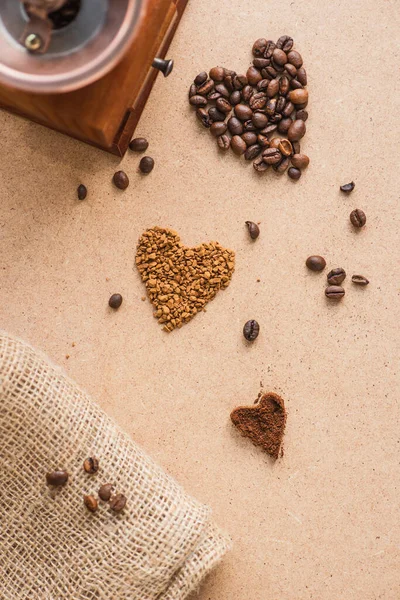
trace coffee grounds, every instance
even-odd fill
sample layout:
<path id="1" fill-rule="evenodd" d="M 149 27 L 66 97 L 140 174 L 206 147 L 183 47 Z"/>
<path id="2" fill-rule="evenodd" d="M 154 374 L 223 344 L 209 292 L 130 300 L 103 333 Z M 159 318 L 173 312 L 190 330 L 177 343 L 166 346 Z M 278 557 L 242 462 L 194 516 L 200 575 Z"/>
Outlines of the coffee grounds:
<path id="1" fill-rule="evenodd" d="M 261 446 L 263 450 L 276 460 L 279 456 L 281 446 L 285 428 L 287 416 L 284 405 L 284 400 L 275 393 L 270 392 L 262 395 L 257 404 L 252 406 L 240 407 L 233 410 L 231 414 L 231 420 L 243 436 L 248 437 L 254 445 Z"/>

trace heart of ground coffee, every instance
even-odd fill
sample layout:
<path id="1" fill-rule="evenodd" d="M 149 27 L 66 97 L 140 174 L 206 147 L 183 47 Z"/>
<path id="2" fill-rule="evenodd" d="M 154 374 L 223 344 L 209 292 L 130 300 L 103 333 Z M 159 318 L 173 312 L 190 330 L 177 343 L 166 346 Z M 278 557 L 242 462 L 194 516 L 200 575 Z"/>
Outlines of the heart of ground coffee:
<path id="1" fill-rule="evenodd" d="M 193 248 L 185 247 L 180 241 L 179 235 L 174 231 L 158 227 L 154 227 L 144 232 L 138 242 L 136 257 L 136 265 L 146 286 L 148 295 L 155 308 L 154 315 L 163 326 L 164 330 L 169 332 L 192 319 L 199 311 L 203 310 L 206 304 L 213 299 L 219 290 L 225 288 L 229 285 L 234 270 L 235 256 L 234 251 L 223 248 L 218 242 L 205 243 Z"/>

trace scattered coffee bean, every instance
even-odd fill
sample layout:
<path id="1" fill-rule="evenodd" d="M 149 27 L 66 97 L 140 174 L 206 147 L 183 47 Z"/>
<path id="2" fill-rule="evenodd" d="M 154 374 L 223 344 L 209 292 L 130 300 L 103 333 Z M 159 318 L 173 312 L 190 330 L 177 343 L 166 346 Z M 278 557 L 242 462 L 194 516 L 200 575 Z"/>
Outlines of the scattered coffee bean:
<path id="1" fill-rule="evenodd" d="M 308 117 L 308 113 L 306 110 L 302 109 L 296 112 L 296 119 L 300 119 L 304 121 L 307 121 Z"/>
<path id="2" fill-rule="evenodd" d="M 298 69 L 302 66 L 303 62 L 302 58 L 299 52 L 292 50 L 287 54 L 288 62 Z"/>
<path id="3" fill-rule="evenodd" d="M 245 142 L 247 146 L 251 146 L 257 143 L 257 137 L 256 133 L 251 131 L 247 131 L 241 136 L 242 138 Z"/>
<path id="4" fill-rule="evenodd" d="M 365 277 L 361 275 L 353 275 L 352 278 L 352 282 L 358 285 L 365 286 L 369 284 L 369 280 Z"/>
<path id="5" fill-rule="evenodd" d="M 282 156 L 278 148 L 270 148 L 272 147 L 264 149 L 263 154 L 262 154 L 264 162 L 267 164 L 272 165 L 276 164 L 280 162 L 282 158 Z"/>
<path id="6" fill-rule="evenodd" d="M 290 117 L 294 111 L 295 109 L 295 107 L 293 103 L 289 101 L 290 102 L 287 102 L 282 112 L 282 116 L 286 118 Z"/>
<path id="7" fill-rule="evenodd" d="M 285 52 L 279 48 L 275 48 L 274 52 L 273 50 L 272 58 L 275 64 L 279 66 L 282 66 L 286 64 L 288 59 L 287 60 L 287 56 Z"/>
<path id="8" fill-rule="evenodd" d="M 257 57 L 261 57 L 264 56 L 265 51 L 267 47 L 267 40 L 263 38 L 260 38 L 254 42 L 252 50 L 253 56 Z"/>
<path id="9" fill-rule="evenodd" d="M 212 119 L 204 108 L 198 108 L 196 111 L 196 115 L 197 117 L 203 125 L 205 127 L 209 129 L 214 119 Z M 226 115 L 222 115 L 222 119 L 220 120 L 224 120 L 225 116 Z M 210 110 L 211 112 L 211 107 Z"/>
<path id="10" fill-rule="evenodd" d="M 110 501 L 110 506 L 112 510 L 116 512 L 120 512 L 125 508 L 127 501 L 126 497 L 123 494 L 119 493 L 112 497 Z"/>
<path id="11" fill-rule="evenodd" d="M 244 155 L 246 161 L 247 160 L 252 160 L 256 158 L 261 152 L 262 151 L 262 147 L 261 146 L 257 144 L 253 144 L 253 145 L 248 147 Z"/>
<path id="12" fill-rule="evenodd" d="M 243 125 L 241 121 L 238 118 L 234 117 L 230 117 L 227 122 L 227 124 L 228 128 L 232 135 L 241 135 L 243 132 Z"/>
<path id="13" fill-rule="evenodd" d="M 277 164 L 273 165 L 273 168 L 277 173 L 281 174 L 285 172 L 288 168 L 290 164 L 290 160 L 289 157 L 284 156 L 281 161 Z"/>
<path id="14" fill-rule="evenodd" d="M 232 106 L 234 106 L 240 103 L 242 99 L 241 92 L 236 90 L 237 91 L 232 92 L 232 93 L 229 98 L 229 101 Z"/>
<path id="15" fill-rule="evenodd" d="M 294 167 L 290 167 L 288 170 L 288 175 L 291 179 L 295 180 L 299 180 L 301 176 L 301 171 L 298 169 Z"/>
<path id="16" fill-rule="evenodd" d="M 266 163 L 265 163 L 262 156 L 258 156 L 253 163 L 253 168 L 258 172 L 265 172 L 267 169 L 268 171 L 269 165 Z"/>
<path id="17" fill-rule="evenodd" d="M 226 117 L 225 113 L 220 112 L 216 107 L 211 107 L 208 112 L 208 115 L 212 122 L 220 121 L 224 121 Z"/>
<path id="18" fill-rule="evenodd" d="M 113 178 L 113 182 L 116 187 L 121 190 L 125 190 L 129 185 L 129 179 L 127 175 L 124 171 L 118 171 L 114 174 Z"/>
<path id="19" fill-rule="evenodd" d="M 262 110 L 265 106 L 267 102 L 267 98 L 265 94 L 262 92 L 257 92 L 250 97 L 249 104 L 250 108 L 254 111 L 258 111 Z"/>
<path id="20" fill-rule="evenodd" d="M 282 139 L 278 146 L 279 151 L 280 149 L 281 154 L 287 157 L 292 155 L 293 151 L 293 149 L 291 143 L 286 139 Z"/>
<path id="21" fill-rule="evenodd" d="M 300 105 L 304 103 L 308 100 L 308 92 L 306 89 L 302 88 L 300 89 L 292 89 L 289 94 L 289 98 L 292 103 L 296 105 Z"/>
<path id="22" fill-rule="evenodd" d="M 205 96 L 211 92 L 214 88 L 214 83 L 212 80 L 208 80 L 199 87 L 198 88 L 197 92 L 199 95 L 203 95 Z"/>
<path id="23" fill-rule="evenodd" d="M 303 68 L 305 67 L 301 67 L 297 69 L 297 78 L 300 83 L 304 86 L 308 85 L 307 84 L 307 77 L 306 70 Z"/>
<path id="24" fill-rule="evenodd" d="M 219 98 L 216 102 L 216 107 L 220 112 L 225 114 L 229 113 L 232 109 L 232 107 L 228 100 L 225 98 Z"/>
<path id="25" fill-rule="evenodd" d="M 130 150 L 138 152 L 142 152 L 148 149 L 149 144 L 147 140 L 148 139 L 146 139 L 142 137 L 137 137 L 139 138 L 135 138 L 130 142 L 129 146 Z"/>
<path id="26" fill-rule="evenodd" d="M 295 66 L 289 63 L 288 62 L 285 66 L 285 71 L 293 78 L 295 78 L 297 75 L 297 70 Z"/>
<path id="27" fill-rule="evenodd" d="M 98 503 L 95 497 L 91 495 L 85 495 L 84 498 L 84 503 L 88 510 L 93 513 L 97 511 L 98 509 Z"/>
<path id="28" fill-rule="evenodd" d="M 243 328 L 243 334 L 246 340 L 249 341 L 253 341 L 258 337 L 260 329 L 260 327 L 257 321 L 255 320 L 250 320 L 245 323 L 245 324 Z"/>
<path id="29" fill-rule="evenodd" d="M 199 107 L 205 107 L 207 104 L 207 100 L 205 97 L 195 94 L 197 95 L 192 96 L 189 101 L 192 106 Z"/>
<path id="30" fill-rule="evenodd" d="M 197 94 L 197 87 L 194 83 L 190 85 L 189 91 L 189 95 L 188 93 L 189 99 L 193 96 Z"/>
<path id="31" fill-rule="evenodd" d="M 100 499 L 106 502 L 110 500 L 114 486 L 112 484 L 108 483 L 101 486 L 98 492 Z"/>
<path id="32" fill-rule="evenodd" d="M 344 192 L 348 193 L 354 190 L 355 186 L 355 184 L 353 181 L 351 182 L 340 186 L 340 190 Z"/>
<path id="33" fill-rule="evenodd" d="M 332 286 L 328 286 L 325 290 L 325 296 L 330 299 L 336 300 L 340 300 L 345 294 L 345 291 L 343 287 L 334 285 L 330 285 Z"/>
<path id="34" fill-rule="evenodd" d="M 330 285 L 339 285 L 343 282 L 346 277 L 346 273 L 344 269 L 342 268 L 335 268 L 330 271 L 327 275 L 327 280 Z"/>
<path id="35" fill-rule="evenodd" d="M 246 121 L 252 118 L 253 112 L 250 107 L 244 104 L 240 103 L 234 107 L 234 111 L 237 118 L 242 121 Z"/>
<path id="36" fill-rule="evenodd" d="M 286 134 L 288 131 L 293 121 L 292 120 L 290 117 L 289 117 L 282 119 L 278 124 L 278 131 L 283 134 Z"/>
<path id="37" fill-rule="evenodd" d="M 251 97 L 255 92 L 253 87 L 249 85 L 248 85 L 244 87 L 241 93 L 243 101 L 248 103 Z"/>
<path id="38" fill-rule="evenodd" d="M 256 85 L 263 78 L 259 70 L 253 66 L 251 66 L 247 71 L 246 76 L 250 85 Z"/>
<path id="39" fill-rule="evenodd" d="M 302 89 L 303 87 L 301 83 L 296 79 L 292 79 L 289 84 L 291 89 L 294 90 Z"/>
<path id="40" fill-rule="evenodd" d="M 232 137 L 231 142 L 231 147 L 233 151 L 236 155 L 241 155 L 245 153 L 247 148 L 246 142 L 240 137 L 240 136 L 236 135 Z"/>
<path id="41" fill-rule="evenodd" d="M 292 145 L 294 153 L 295 154 L 300 154 L 300 142 L 298 141 L 292 141 Z"/>
<path id="42" fill-rule="evenodd" d="M 231 140 L 228 135 L 223 134 L 223 135 L 218 136 L 217 141 L 217 143 L 220 149 L 224 150 L 228 150 L 230 148 Z"/>
<path id="43" fill-rule="evenodd" d="M 77 189 L 77 193 L 79 201 L 80 200 L 84 200 L 87 196 L 87 189 L 85 185 L 81 184 L 80 184 Z"/>
<path id="44" fill-rule="evenodd" d="M 121 305 L 123 300 L 122 296 L 120 294 L 116 293 L 111 296 L 108 303 L 110 307 L 114 309 L 118 309 Z"/>
<path id="45" fill-rule="evenodd" d="M 301 139 L 305 134 L 306 130 L 306 127 L 305 122 L 299 119 L 295 119 L 289 128 L 288 133 L 288 139 L 291 141 L 297 141 Z"/>
<path id="46" fill-rule="evenodd" d="M 279 148 L 279 146 L 281 142 L 281 138 L 277 137 L 275 137 L 270 140 L 270 147 L 273 148 Z"/>
<path id="47" fill-rule="evenodd" d="M 220 83 L 215 86 L 216 93 L 217 92 L 223 97 L 227 99 L 228 99 L 231 93 L 228 89 L 223 83 Z"/>
<path id="48" fill-rule="evenodd" d="M 260 112 L 255 112 L 252 116 L 252 122 L 257 129 L 261 129 L 267 125 L 268 123 L 268 118 L 264 113 Z"/>
<path id="49" fill-rule="evenodd" d="M 198 74 L 194 80 L 194 84 L 197 86 L 199 86 L 203 84 L 207 79 L 208 77 L 206 72 L 204 71 L 199 74 Z"/>
<path id="50" fill-rule="evenodd" d="M 291 158 L 291 162 L 293 166 L 301 170 L 307 167 L 309 163 L 309 158 L 307 155 L 303 154 L 294 154 Z"/>
<path id="51" fill-rule="evenodd" d="M 263 147 L 264 148 L 269 147 L 269 142 L 268 137 L 262 134 L 259 134 L 257 137 L 257 143 Z"/>
<path id="52" fill-rule="evenodd" d="M 86 473 L 93 474 L 97 473 L 97 472 L 99 468 L 99 462 L 97 458 L 95 457 L 90 457 L 84 460 L 83 467 Z"/>
<path id="53" fill-rule="evenodd" d="M 234 89 L 237 90 L 242 90 L 248 83 L 247 77 L 243 75 L 237 75 L 233 77 L 233 81 L 232 81 Z"/>
<path id="54" fill-rule="evenodd" d="M 289 52 L 292 48 L 294 43 L 292 38 L 291 37 L 287 35 L 282 35 L 278 40 L 276 44 L 276 48 L 282 49 L 285 53 Z"/>
<path id="55" fill-rule="evenodd" d="M 56 487 L 63 486 L 67 483 L 69 476 L 68 472 L 64 470 L 56 470 L 46 474 L 46 481 L 49 486 L 54 486 Z"/>
<path id="56" fill-rule="evenodd" d="M 260 230 L 257 224 L 253 222 L 249 221 L 244 222 L 246 223 L 250 237 L 254 240 L 257 239 L 260 233 Z"/>
<path id="57" fill-rule="evenodd" d="M 218 121 L 211 124 L 210 131 L 215 137 L 222 135 L 226 132 L 227 128 L 226 122 Z"/>
<path id="58" fill-rule="evenodd" d="M 350 216 L 350 220 L 353 226 L 357 228 L 359 228 L 363 227 L 366 223 L 366 216 L 364 212 L 360 209 L 356 209 L 351 212 Z"/>
<path id="59" fill-rule="evenodd" d="M 326 267 L 326 263 L 325 259 L 321 256 L 317 255 L 312 255 L 308 257 L 306 261 L 306 265 L 310 270 L 315 271 L 322 271 Z"/>
<path id="60" fill-rule="evenodd" d="M 266 92 L 266 94 L 268 98 L 272 98 L 278 94 L 280 85 L 278 79 L 272 79 L 269 83 Z"/>
<path id="61" fill-rule="evenodd" d="M 215 67 L 210 70 L 209 75 L 210 79 L 217 82 L 222 82 L 225 76 L 225 71 L 223 67 Z"/>
<path id="62" fill-rule="evenodd" d="M 140 171 L 144 174 L 148 174 L 153 170 L 154 166 L 154 159 L 148 156 L 144 156 L 140 161 L 139 166 Z"/>

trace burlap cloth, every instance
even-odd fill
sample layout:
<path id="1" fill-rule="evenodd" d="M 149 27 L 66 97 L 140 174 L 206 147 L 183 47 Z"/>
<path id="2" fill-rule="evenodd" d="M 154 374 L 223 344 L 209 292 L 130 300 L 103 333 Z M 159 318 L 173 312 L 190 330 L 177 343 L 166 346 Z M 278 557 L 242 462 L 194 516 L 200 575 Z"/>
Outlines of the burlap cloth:
<path id="1" fill-rule="evenodd" d="M 218 562 L 229 546 L 229 541 L 211 522 L 209 509 L 190 498 L 178 484 L 167 475 L 68 378 L 31 347 L 0 331 L 0 599 L 5 600 L 89 600 L 96 599 L 119 600 L 183 600 L 197 587 L 202 579 Z M 83 504 L 83 494 L 97 494 L 99 485 L 111 481 L 129 500 L 122 514 L 113 514 L 107 504 L 101 504 L 98 513 L 91 514 Z M 66 469 L 70 474 L 68 485 L 53 492 L 46 484 L 45 473 L 56 468 Z M 94 455 L 100 460 L 100 469 L 97 475 L 87 475 L 81 467 L 85 458 Z"/>

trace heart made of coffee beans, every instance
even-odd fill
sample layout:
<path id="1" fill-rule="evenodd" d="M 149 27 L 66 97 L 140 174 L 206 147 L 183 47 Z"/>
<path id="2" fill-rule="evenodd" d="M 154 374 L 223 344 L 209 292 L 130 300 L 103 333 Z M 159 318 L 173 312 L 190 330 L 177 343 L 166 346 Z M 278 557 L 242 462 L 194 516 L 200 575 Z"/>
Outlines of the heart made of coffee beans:
<path id="1" fill-rule="evenodd" d="M 155 227 L 144 232 L 138 242 L 136 257 L 136 264 L 142 279 L 146 286 L 148 296 L 155 308 L 154 315 L 165 331 L 171 331 L 175 328 L 180 328 L 183 324 L 188 322 L 212 300 L 220 289 L 225 289 L 229 284 L 235 267 L 235 255 L 233 251 L 224 248 L 216 242 L 205 243 L 193 248 L 186 247 L 180 241 L 179 235 L 173 230 Z"/>
<path id="2" fill-rule="evenodd" d="M 253 63 L 244 76 L 223 67 L 213 67 L 209 73 L 203 72 L 197 75 L 189 90 L 189 102 L 196 110 L 196 114 L 200 121 L 216 138 L 220 150 L 232 149 L 237 156 L 244 155 L 246 160 L 253 160 L 253 167 L 258 172 L 265 172 L 271 165 L 277 173 L 288 172 L 289 177 L 297 181 L 301 176 L 302 170 L 309 165 L 309 157 L 300 152 L 300 140 L 305 135 L 308 113 L 305 109 L 308 103 L 307 76 L 301 55 L 293 47 L 293 38 L 283 34 L 276 42 L 260 38 L 253 45 Z"/>

